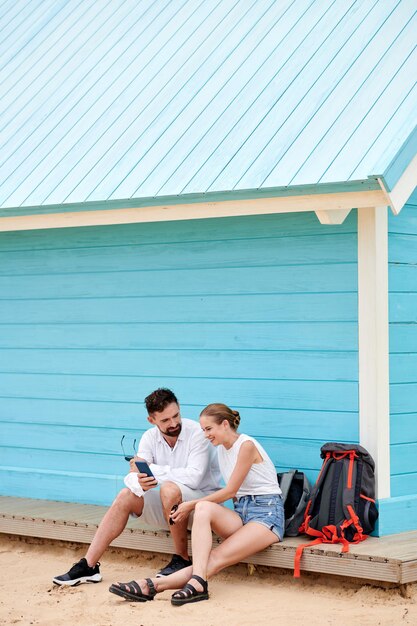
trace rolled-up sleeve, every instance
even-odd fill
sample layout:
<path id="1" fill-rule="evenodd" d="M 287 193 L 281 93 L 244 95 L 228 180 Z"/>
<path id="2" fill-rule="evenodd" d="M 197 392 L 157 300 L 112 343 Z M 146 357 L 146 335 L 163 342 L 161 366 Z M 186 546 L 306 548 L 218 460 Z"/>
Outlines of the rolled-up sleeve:
<path id="1" fill-rule="evenodd" d="M 151 435 L 151 431 L 146 431 L 142 436 L 139 443 L 138 449 L 137 456 L 146 461 L 149 465 L 153 463 L 154 459 L 154 452 L 153 448 Z"/>
<path id="2" fill-rule="evenodd" d="M 189 452 L 184 459 L 184 466 L 180 467 L 172 468 L 168 465 L 159 465 L 151 462 L 150 467 L 158 482 L 171 481 L 182 484 L 192 489 L 199 489 L 202 482 L 209 468 L 209 444 L 201 431 L 197 431 L 193 435 L 190 442 Z"/>

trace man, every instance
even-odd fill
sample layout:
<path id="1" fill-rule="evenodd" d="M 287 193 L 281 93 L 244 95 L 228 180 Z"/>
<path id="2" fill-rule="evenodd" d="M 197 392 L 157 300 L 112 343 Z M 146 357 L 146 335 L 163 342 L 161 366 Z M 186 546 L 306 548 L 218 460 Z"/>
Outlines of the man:
<path id="1" fill-rule="evenodd" d="M 188 520 L 174 524 L 168 524 L 170 514 L 174 505 L 201 497 L 218 489 L 220 484 L 220 474 L 215 451 L 206 440 L 198 423 L 188 419 L 182 419 L 177 398 L 171 390 L 161 388 L 150 394 L 145 400 L 149 421 L 154 427 L 145 432 L 140 441 L 137 456 L 131 463 L 131 472 L 135 472 L 132 486 L 132 475 L 128 476 L 124 482 L 132 487 L 122 489 L 103 518 L 85 556 L 65 574 L 55 577 L 52 582 L 59 585 L 77 585 L 84 582 L 100 582 L 102 578 L 99 568 L 99 560 L 106 549 L 115 538 L 119 536 L 125 527 L 130 515 L 141 517 L 146 524 L 159 528 L 166 528 L 170 530 L 174 545 L 175 553 L 169 564 L 158 572 L 157 576 L 165 576 L 190 565 L 191 561 L 188 554 L 187 539 Z M 134 460 L 143 460 L 149 463 L 154 478 L 137 472 Z"/>

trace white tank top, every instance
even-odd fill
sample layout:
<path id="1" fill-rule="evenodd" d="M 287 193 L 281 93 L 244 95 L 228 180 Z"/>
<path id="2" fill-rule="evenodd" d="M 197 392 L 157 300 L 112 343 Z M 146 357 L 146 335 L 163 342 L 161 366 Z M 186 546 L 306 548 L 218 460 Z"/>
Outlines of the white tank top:
<path id="1" fill-rule="evenodd" d="M 274 465 L 264 449 L 254 438 L 244 434 L 240 434 L 238 438 L 231 448 L 227 450 L 223 445 L 218 446 L 218 456 L 220 469 L 225 483 L 227 483 L 236 465 L 239 452 L 242 444 L 247 441 L 252 441 L 263 459 L 263 462 L 253 464 L 235 496 L 239 498 L 246 495 L 259 495 L 282 494 L 281 490 L 278 484 L 277 475 Z"/>

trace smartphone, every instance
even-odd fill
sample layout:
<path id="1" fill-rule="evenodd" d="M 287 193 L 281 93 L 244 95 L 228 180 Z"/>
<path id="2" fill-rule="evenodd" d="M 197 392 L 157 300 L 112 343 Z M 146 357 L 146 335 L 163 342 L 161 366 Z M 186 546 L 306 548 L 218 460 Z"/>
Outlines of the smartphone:
<path id="1" fill-rule="evenodd" d="M 135 464 L 140 473 L 143 473 L 150 477 L 155 478 L 147 462 L 143 461 L 135 461 Z"/>

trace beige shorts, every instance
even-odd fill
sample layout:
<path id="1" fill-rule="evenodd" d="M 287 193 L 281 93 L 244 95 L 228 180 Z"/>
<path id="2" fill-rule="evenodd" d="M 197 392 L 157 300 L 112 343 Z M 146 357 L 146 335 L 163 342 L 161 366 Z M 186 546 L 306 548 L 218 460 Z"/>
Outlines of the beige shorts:
<path id="1" fill-rule="evenodd" d="M 169 525 L 166 520 L 163 512 L 159 489 L 155 488 L 147 491 L 144 495 L 144 507 L 140 520 L 147 525 L 156 528 L 169 530 Z M 188 501 L 201 498 L 208 494 L 198 490 L 194 490 L 186 486 L 179 483 L 176 483 L 181 491 L 182 497 L 182 501 Z M 193 512 L 191 514 L 188 521 L 188 528 L 191 529 L 193 517 Z"/>

